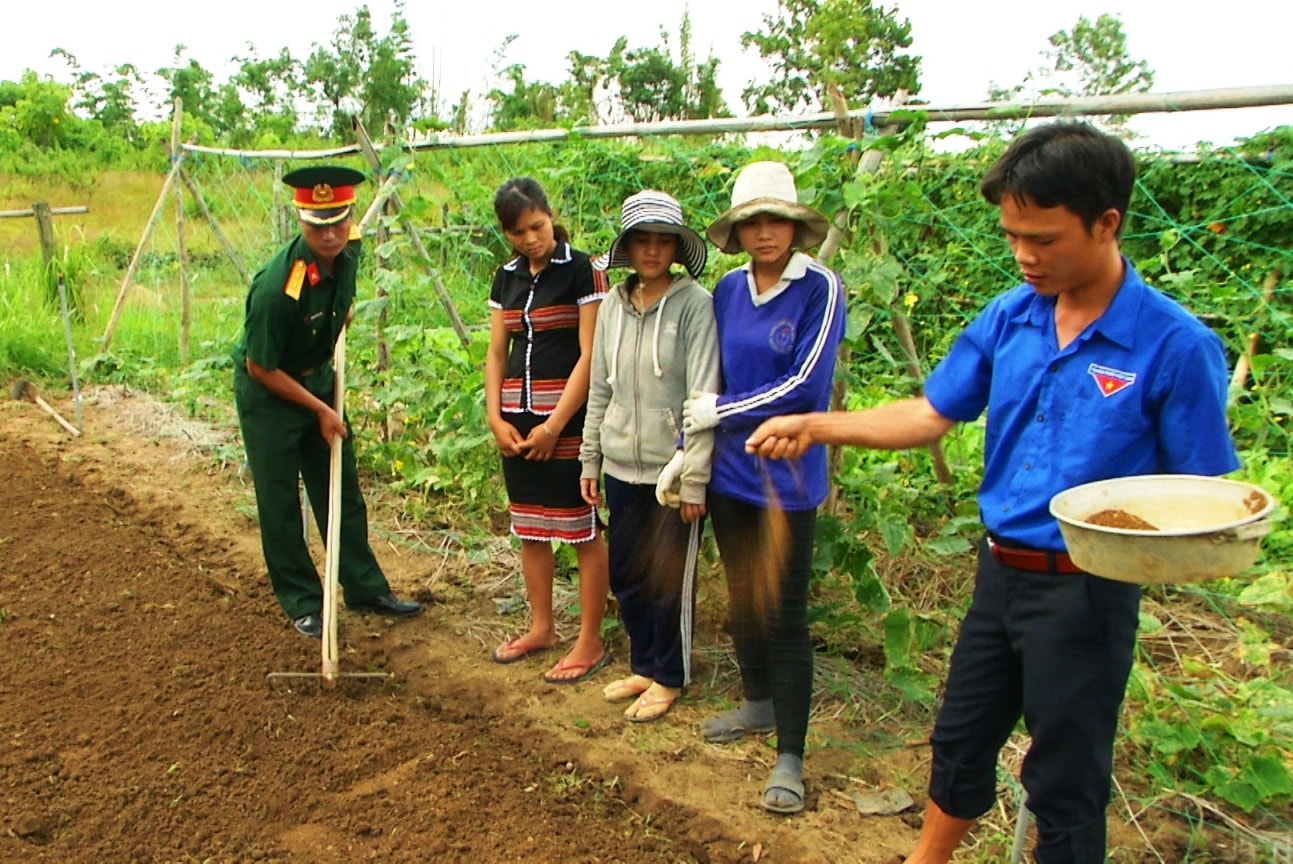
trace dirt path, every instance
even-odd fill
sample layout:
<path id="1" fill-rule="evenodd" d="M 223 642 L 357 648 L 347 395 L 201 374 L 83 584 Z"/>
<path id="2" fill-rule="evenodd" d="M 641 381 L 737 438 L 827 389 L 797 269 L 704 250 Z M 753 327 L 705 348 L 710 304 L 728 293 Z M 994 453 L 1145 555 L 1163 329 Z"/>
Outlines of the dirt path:
<path id="1" fill-rule="evenodd" d="M 0 404 L 0 463 L 5 481 L 0 524 L 0 861 L 101 862 L 389 861 L 394 862 L 900 862 L 917 832 L 899 817 L 862 820 L 848 797 L 859 786 L 848 748 L 810 753 L 808 812 L 790 820 L 769 816 L 755 805 L 774 752 L 765 741 L 718 748 L 701 743 L 696 731 L 710 687 L 730 686 L 731 674 L 703 657 L 697 689 L 661 723 L 632 727 L 599 698 L 602 680 L 572 687 L 545 686 L 537 679 L 554 657 L 504 667 L 488 662 L 487 649 L 504 628 L 481 568 L 498 584 L 514 575 L 491 564 L 374 541 L 396 590 L 435 601 L 420 618 L 398 624 L 342 611 L 343 671 L 392 671 L 390 682 L 343 681 L 331 690 L 310 679 L 268 681 L 269 671 L 318 671 L 318 644 L 295 635 L 278 609 L 263 573 L 249 490 L 229 470 L 218 472 L 128 421 L 130 398 L 86 408 L 88 435 L 75 442 L 27 402 Z M 923 774 L 918 747 L 901 770 Z"/>

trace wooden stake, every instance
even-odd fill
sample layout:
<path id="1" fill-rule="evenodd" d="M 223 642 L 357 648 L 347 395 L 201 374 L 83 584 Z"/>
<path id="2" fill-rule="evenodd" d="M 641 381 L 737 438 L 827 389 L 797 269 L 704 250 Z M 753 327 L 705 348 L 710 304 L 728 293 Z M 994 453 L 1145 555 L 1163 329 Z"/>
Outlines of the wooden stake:
<path id="1" fill-rule="evenodd" d="M 187 271 L 187 261 L 184 234 L 184 212 L 183 191 L 180 184 L 173 184 L 175 204 L 175 224 L 177 251 L 179 264 L 181 299 L 181 310 L 179 355 L 182 364 L 187 364 L 189 353 L 189 336 L 191 316 L 190 295 Z M 182 98 L 176 95 L 174 102 L 171 143 L 171 157 L 178 159 L 180 153 L 182 108 Z"/>
<path id="2" fill-rule="evenodd" d="M 121 313 L 124 307 L 126 295 L 132 283 L 139 266 L 143 251 L 151 236 L 161 209 L 176 178 L 180 171 L 184 155 L 182 151 L 174 161 L 152 210 L 124 277 L 107 326 L 101 340 L 99 350 L 103 353 L 107 352 Z"/>
<path id="3" fill-rule="evenodd" d="M 47 292 L 52 293 L 49 289 L 53 289 L 53 271 L 54 263 L 57 257 L 57 245 L 54 234 L 53 215 L 48 202 L 33 202 L 32 209 L 37 226 L 39 241 L 42 252 L 42 276 Z"/>
<path id="4" fill-rule="evenodd" d="M 1256 353 L 1259 346 L 1260 338 L 1257 328 L 1262 321 L 1273 298 L 1274 292 L 1280 278 L 1280 270 L 1277 266 L 1268 275 L 1264 282 L 1261 304 L 1256 313 L 1252 332 L 1249 337 L 1247 350 L 1237 360 L 1230 383 L 1229 394 L 1229 404 L 1235 404 L 1246 383 L 1250 369 L 1252 356 Z"/>
<path id="5" fill-rule="evenodd" d="M 57 284 L 61 315 L 68 355 L 69 372 L 78 429 L 84 429 L 84 424 L 76 365 L 75 353 L 66 288 L 63 273 L 57 276 Z"/>

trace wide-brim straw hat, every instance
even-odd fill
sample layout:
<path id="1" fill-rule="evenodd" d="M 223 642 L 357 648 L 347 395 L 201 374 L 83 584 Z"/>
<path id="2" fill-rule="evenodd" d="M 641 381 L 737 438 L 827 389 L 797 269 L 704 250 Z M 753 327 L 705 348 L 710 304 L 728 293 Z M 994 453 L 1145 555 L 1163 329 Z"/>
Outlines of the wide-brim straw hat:
<path id="1" fill-rule="evenodd" d="M 748 164 L 738 175 L 732 189 L 732 207 L 716 218 L 706 231 L 707 236 L 722 252 L 730 254 L 740 253 L 742 249 L 734 228 L 739 223 L 761 213 L 767 213 L 796 221 L 798 224 L 792 246 L 796 248 L 811 248 L 820 244 L 827 235 L 829 227 L 827 219 L 817 210 L 799 203 L 794 178 L 787 166 L 779 162 L 761 161 Z"/>
<path id="2" fill-rule="evenodd" d="M 700 234 L 684 224 L 681 205 L 671 196 L 658 190 L 645 190 L 626 198 L 622 205 L 621 230 L 606 253 L 592 260 L 593 266 L 600 270 L 630 266 L 626 240 L 631 231 L 642 231 L 671 234 L 679 237 L 674 261 L 682 264 L 693 278 L 699 277 L 707 261 L 707 247 Z"/>

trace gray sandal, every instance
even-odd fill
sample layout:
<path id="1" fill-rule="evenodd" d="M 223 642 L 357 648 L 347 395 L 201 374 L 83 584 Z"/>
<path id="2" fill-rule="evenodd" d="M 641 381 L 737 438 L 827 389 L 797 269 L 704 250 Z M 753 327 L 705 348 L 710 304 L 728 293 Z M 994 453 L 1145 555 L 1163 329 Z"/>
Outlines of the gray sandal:
<path id="1" fill-rule="evenodd" d="M 748 734 L 765 734 L 775 731 L 775 718 L 771 699 L 760 701 L 747 701 L 738 707 L 721 713 L 706 720 L 702 725 L 702 736 L 708 743 L 728 743 L 735 741 Z"/>
<path id="2" fill-rule="evenodd" d="M 777 814 L 793 814 L 801 812 L 805 806 L 804 794 L 805 790 L 802 780 L 802 758 L 789 754 L 781 754 L 765 785 L 761 802 L 764 809 Z"/>

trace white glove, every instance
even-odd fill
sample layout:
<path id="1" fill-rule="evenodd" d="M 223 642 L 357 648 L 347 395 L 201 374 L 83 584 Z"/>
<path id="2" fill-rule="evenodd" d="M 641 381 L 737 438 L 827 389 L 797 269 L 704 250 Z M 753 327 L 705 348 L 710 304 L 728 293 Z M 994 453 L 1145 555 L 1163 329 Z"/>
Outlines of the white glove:
<path id="1" fill-rule="evenodd" d="M 656 499 L 661 506 L 679 508 L 681 503 L 680 493 L 681 483 L 681 476 L 683 471 L 684 455 L 682 450 L 677 450 L 670 460 L 661 471 L 656 484 Z"/>
<path id="2" fill-rule="evenodd" d="M 719 422 L 717 410 L 717 403 L 718 395 L 714 393 L 693 392 L 690 398 L 683 402 L 683 431 L 687 434 L 703 431 L 716 427 Z"/>

